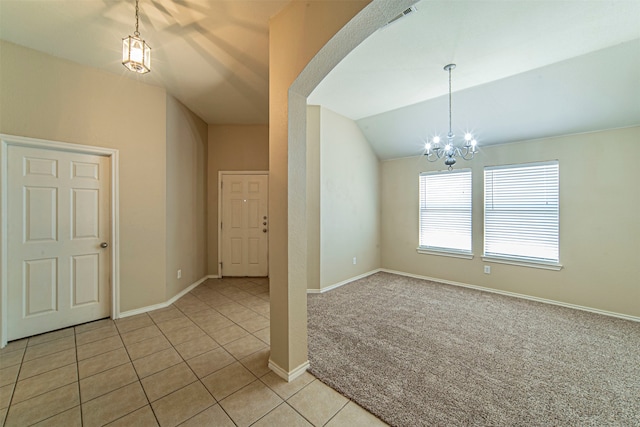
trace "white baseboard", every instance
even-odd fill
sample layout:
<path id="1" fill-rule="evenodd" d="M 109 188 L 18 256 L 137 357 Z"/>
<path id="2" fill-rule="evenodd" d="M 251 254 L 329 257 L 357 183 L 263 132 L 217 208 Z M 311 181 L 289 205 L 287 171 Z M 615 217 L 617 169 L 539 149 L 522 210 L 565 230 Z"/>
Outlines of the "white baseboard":
<path id="1" fill-rule="evenodd" d="M 181 291 L 176 295 L 167 301 L 165 302 L 139 308 L 120 313 L 119 318 L 129 317 L 135 315 L 140 314 L 159 309 L 165 308 L 169 306 L 182 297 L 209 278 L 217 278 L 217 276 L 208 275 L 200 279 Z"/>
<path id="2" fill-rule="evenodd" d="M 312 293 L 312 294 L 328 292 L 329 291 L 344 285 L 363 278 L 367 277 L 383 270 L 379 269 L 375 269 L 359 275 L 337 283 L 324 287 L 320 289 L 307 289 L 307 293 Z"/>
<path id="3" fill-rule="evenodd" d="M 569 308 L 590 312 L 637 322 L 640 322 L 640 317 L 633 316 L 589 307 L 572 304 L 553 300 L 516 293 L 490 288 L 453 281 L 414 274 L 382 268 L 379 271 L 420 279 L 422 279 L 468 288 L 519 298 Z"/>
<path id="4" fill-rule="evenodd" d="M 288 382 L 292 381 L 301 375 L 307 370 L 310 365 L 308 360 L 303 363 L 294 369 L 290 372 L 289 372 L 282 368 L 270 359 L 269 358 L 268 366 L 273 372 L 281 378 Z"/>

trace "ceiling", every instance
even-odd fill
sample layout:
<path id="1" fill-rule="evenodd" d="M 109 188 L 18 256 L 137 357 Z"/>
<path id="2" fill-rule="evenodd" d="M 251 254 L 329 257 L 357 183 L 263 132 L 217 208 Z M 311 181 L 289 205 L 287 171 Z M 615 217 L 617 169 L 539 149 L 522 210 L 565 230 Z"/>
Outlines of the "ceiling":
<path id="1" fill-rule="evenodd" d="M 322 105 L 356 121 L 380 158 L 389 159 L 423 154 L 425 140 L 435 135 L 445 136 L 448 131 L 448 75 L 442 68 L 449 63 L 458 64 L 452 75 L 453 132 L 460 136 L 466 131 L 472 131 L 479 141 L 479 146 L 636 125 L 640 124 L 640 1 L 575 0 L 533 1 L 445 1 L 423 0 L 416 4 L 416 11 L 377 31 L 342 61 L 311 94 L 308 103 Z"/>
<path id="2" fill-rule="evenodd" d="M 416 11 L 375 32 L 339 64 L 309 97 L 309 104 L 320 104 L 356 121 L 380 158 L 386 159 L 420 154 L 427 136 L 447 133 L 447 75 L 441 68 L 451 62 L 458 64 L 453 73 L 453 126 L 456 133 L 468 129 L 474 131 L 482 145 L 640 124 L 640 0 L 458 0 L 422 0 L 416 4 Z M 291 0 L 140 0 L 140 34 L 152 46 L 152 72 L 143 76 L 131 73 L 120 64 L 121 38 L 133 33 L 135 24 L 134 0 L 0 0 L 0 38 L 5 40 L 89 66 L 165 88 L 209 124 L 268 124 L 268 21 Z"/>
<path id="3" fill-rule="evenodd" d="M 30 48 L 79 63 L 163 87 L 209 124 L 268 124 L 268 20 L 282 9 L 291 0 L 140 0 L 140 35 L 152 48 L 152 72 L 141 76 L 131 72 L 121 66 L 121 39 L 133 33 L 135 26 L 135 0 L 0 0 L 0 38 Z"/>

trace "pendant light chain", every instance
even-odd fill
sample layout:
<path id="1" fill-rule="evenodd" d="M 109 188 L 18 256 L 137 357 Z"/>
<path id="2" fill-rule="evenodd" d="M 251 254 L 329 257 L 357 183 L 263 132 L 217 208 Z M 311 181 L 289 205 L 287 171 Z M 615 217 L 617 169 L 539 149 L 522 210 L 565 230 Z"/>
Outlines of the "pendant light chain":
<path id="1" fill-rule="evenodd" d="M 139 29 L 139 11 L 138 0 L 136 0 L 135 7 L 135 8 L 136 28 L 134 34 L 137 38 L 138 37 L 140 36 Z"/>

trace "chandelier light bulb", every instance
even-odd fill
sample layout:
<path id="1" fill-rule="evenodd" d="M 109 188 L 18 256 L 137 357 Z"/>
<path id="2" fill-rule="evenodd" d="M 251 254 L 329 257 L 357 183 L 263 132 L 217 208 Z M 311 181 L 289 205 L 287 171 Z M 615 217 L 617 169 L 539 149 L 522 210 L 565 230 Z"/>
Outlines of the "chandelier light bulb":
<path id="1" fill-rule="evenodd" d="M 428 150 L 432 149 L 431 148 L 431 143 L 427 142 L 425 145 L 425 149 Z"/>
<path id="2" fill-rule="evenodd" d="M 432 140 L 434 144 L 438 144 L 440 141 L 440 137 L 438 136 L 434 136 Z"/>
<path id="3" fill-rule="evenodd" d="M 467 132 L 464 137 L 465 141 L 471 141 L 473 138 L 472 134 Z"/>

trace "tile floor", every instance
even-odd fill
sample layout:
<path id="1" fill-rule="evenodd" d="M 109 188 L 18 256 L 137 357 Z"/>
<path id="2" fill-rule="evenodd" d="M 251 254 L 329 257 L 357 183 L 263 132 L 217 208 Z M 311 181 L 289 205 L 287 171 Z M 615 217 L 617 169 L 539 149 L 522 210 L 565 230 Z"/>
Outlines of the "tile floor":
<path id="1" fill-rule="evenodd" d="M 0 353 L 0 426 L 158 426 L 367 426 L 386 425 L 356 404 L 306 373 L 290 383 L 285 382 L 268 369 L 269 347 L 269 296 L 267 279 L 209 279 L 168 308 L 114 321 L 106 319 L 9 343 Z"/>

